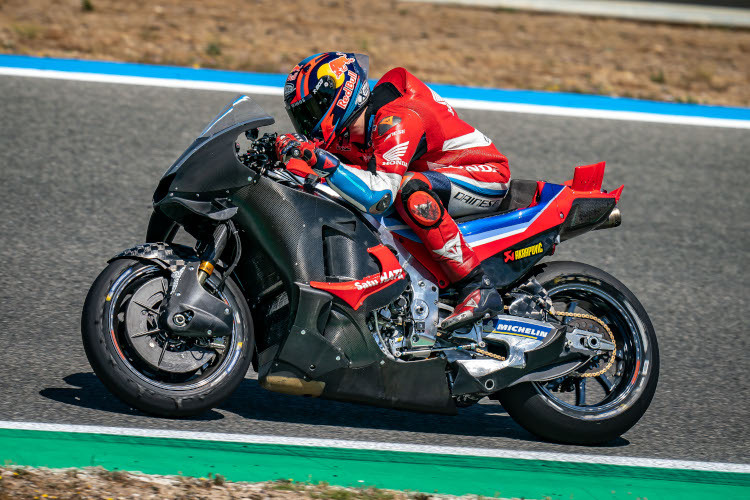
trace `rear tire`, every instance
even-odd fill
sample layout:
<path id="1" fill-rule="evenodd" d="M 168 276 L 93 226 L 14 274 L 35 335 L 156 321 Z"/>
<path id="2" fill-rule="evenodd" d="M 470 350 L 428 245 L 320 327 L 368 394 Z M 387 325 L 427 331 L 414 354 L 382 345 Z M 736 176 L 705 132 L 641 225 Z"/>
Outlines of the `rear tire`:
<path id="1" fill-rule="evenodd" d="M 617 340 L 616 361 L 611 369 L 601 377 L 587 378 L 581 389 L 579 377 L 562 377 L 554 381 L 522 383 L 505 389 L 498 394 L 499 401 L 513 419 L 527 430 L 544 439 L 568 444 L 591 445 L 610 441 L 622 435 L 638 422 L 648 408 L 656 389 L 659 369 L 659 358 L 657 342 L 653 327 L 645 310 L 633 293 L 614 277 L 595 267 L 575 262 L 553 262 L 537 266 L 532 273 L 550 294 L 557 310 L 566 304 L 578 312 L 593 314 L 606 322 Z M 598 390 L 605 397 L 599 402 L 591 404 L 586 400 L 589 381 L 589 393 Z M 572 387 L 575 402 L 565 401 L 569 397 Z"/>
<path id="2" fill-rule="evenodd" d="M 85 300 L 81 321 L 83 343 L 87 357 L 97 376 L 108 389 L 129 406 L 157 416 L 174 418 L 193 416 L 218 405 L 232 394 L 247 373 L 254 347 L 253 325 L 249 309 L 238 286 L 228 277 L 222 295 L 234 311 L 234 328 L 224 352 L 215 354 L 212 364 L 208 362 L 193 373 L 170 374 L 152 370 L 153 374 L 143 368 L 145 364 L 128 342 L 127 336 L 132 336 L 133 332 L 122 332 L 124 322 L 117 319 L 125 306 L 128 293 L 135 294 L 140 283 L 146 279 L 157 279 L 163 271 L 156 265 L 132 259 L 118 259 L 109 264 L 94 282 Z M 163 278 L 168 279 L 169 272 Z"/>

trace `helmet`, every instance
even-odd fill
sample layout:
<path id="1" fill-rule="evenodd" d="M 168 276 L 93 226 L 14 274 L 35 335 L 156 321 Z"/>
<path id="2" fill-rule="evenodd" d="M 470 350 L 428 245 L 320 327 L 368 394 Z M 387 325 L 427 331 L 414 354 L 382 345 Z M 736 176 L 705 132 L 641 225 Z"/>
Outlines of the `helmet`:
<path id="1" fill-rule="evenodd" d="M 357 118 L 366 105 L 370 94 L 368 75 L 369 58 L 365 55 L 339 52 L 327 52 L 308 57 L 295 66 L 288 76 L 284 89 L 284 99 L 287 111 L 294 127 L 299 133 L 322 142 L 323 147 L 330 145 L 334 139 L 339 134 Z"/>

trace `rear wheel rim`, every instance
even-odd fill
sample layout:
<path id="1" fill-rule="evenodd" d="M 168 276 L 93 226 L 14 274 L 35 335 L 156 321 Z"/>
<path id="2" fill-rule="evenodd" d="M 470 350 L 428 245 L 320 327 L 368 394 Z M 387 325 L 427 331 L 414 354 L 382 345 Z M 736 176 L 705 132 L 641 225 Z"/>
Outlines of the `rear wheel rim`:
<path id="1" fill-rule="evenodd" d="M 173 391 L 190 391 L 216 382 L 226 376 L 237 362 L 241 351 L 242 343 L 239 338 L 238 330 L 241 326 L 237 305 L 231 295 L 216 291 L 216 295 L 226 302 L 235 311 L 232 332 L 230 336 L 224 338 L 225 348 L 223 353 L 215 355 L 213 359 L 194 372 L 175 376 L 168 373 L 154 370 L 146 363 L 128 339 L 139 335 L 148 334 L 146 338 L 152 338 L 158 342 L 161 335 L 160 347 L 169 349 L 178 338 L 172 338 L 159 329 L 150 333 L 129 331 L 126 319 L 127 307 L 139 288 L 145 286 L 160 277 L 168 281 L 169 273 L 157 266 L 150 265 L 142 267 L 132 266 L 126 269 L 115 281 L 108 292 L 106 306 L 106 313 L 110 338 L 120 359 L 127 369 L 139 379 L 162 389 Z M 152 306 L 140 302 L 146 310 Z"/>
<path id="2" fill-rule="evenodd" d="M 639 383 L 650 358 L 650 354 L 647 328 L 630 303 L 622 296 L 578 280 L 547 288 L 556 309 L 594 315 L 606 323 L 614 335 L 616 344 L 615 361 L 610 369 L 600 376 L 588 378 L 569 376 L 550 381 L 533 383 L 534 388 L 550 406 L 569 416 L 580 419 L 595 420 L 609 418 L 623 412 L 630 407 L 630 403 L 638 398 L 645 385 Z M 595 372 L 607 362 L 605 358 L 599 360 L 598 366 L 588 362 L 581 371 Z M 569 322 L 571 318 L 565 318 L 565 323 Z"/>

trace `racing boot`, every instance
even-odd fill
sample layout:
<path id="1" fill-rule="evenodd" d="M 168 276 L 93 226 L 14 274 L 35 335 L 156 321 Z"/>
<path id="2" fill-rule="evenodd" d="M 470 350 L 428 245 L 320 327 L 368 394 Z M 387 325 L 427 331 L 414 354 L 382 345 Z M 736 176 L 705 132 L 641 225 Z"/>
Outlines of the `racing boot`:
<path id="1" fill-rule="evenodd" d="M 488 314 L 493 315 L 500 313 L 503 309 L 503 303 L 499 294 L 481 268 L 477 269 L 464 279 L 465 283 L 458 283 L 459 293 L 459 301 L 452 314 L 442 321 L 440 328 L 447 331 L 452 331 L 458 328 L 470 325 Z"/>

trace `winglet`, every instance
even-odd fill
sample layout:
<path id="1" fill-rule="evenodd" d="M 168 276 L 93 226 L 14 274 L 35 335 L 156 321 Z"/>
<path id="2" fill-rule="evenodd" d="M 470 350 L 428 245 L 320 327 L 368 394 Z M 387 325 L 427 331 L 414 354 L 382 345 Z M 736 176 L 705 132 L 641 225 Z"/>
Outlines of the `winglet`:
<path id="1" fill-rule="evenodd" d="M 622 192 L 624 188 L 624 185 L 621 185 L 620 187 L 613 191 L 609 192 L 609 194 L 615 198 L 617 204 L 618 203 Z"/>
<path id="2" fill-rule="evenodd" d="M 580 191 L 597 191 L 601 189 L 602 182 L 605 168 L 605 162 L 598 162 L 600 163 L 576 167 L 573 180 L 571 186 L 573 190 Z"/>

